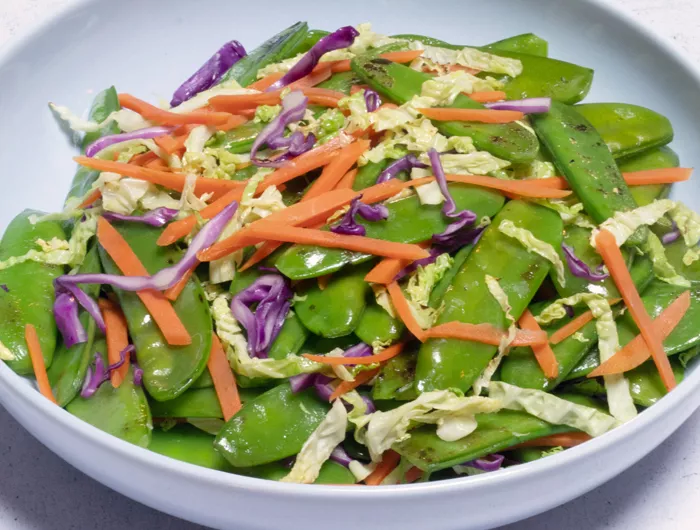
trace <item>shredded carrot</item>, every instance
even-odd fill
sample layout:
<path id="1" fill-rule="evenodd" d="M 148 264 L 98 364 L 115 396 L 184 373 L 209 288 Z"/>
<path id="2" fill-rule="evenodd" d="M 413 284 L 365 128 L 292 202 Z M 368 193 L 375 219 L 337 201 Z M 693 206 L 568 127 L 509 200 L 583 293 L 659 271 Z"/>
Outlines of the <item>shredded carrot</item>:
<path id="1" fill-rule="evenodd" d="M 693 172 L 693 168 L 665 168 L 661 169 L 647 170 L 621 173 L 628 186 L 635 186 L 661 184 L 670 184 L 689 180 Z M 536 179 L 537 185 L 560 189 L 568 189 L 569 185 L 565 178 L 561 177 L 547 177 L 549 178 Z M 527 179 L 532 182 L 535 179 Z"/>
<path id="2" fill-rule="evenodd" d="M 386 286 L 393 306 L 402 322 L 411 333 L 422 342 L 424 342 L 426 338 L 425 330 L 420 325 L 417 321 L 400 287 L 396 281 L 393 281 Z"/>
<path id="3" fill-rule="evenodd" d="M 455 321 L 451 321 L 426 330 L 426 336 L 430 338 L 450 338 L 478 342 L 495 346 L 499 345 L 502 338 L 506 333 L 492 325 L 487 323 L 474 324 Z M 547 334 L 543 331 L 535 331 L 524 329 L 517 329 L 514 340 L 509 344 L 512 346 L 529 346 L 545 344 L 547 341 Z"/>
<path id="4" fill-rule="evenodd" d="M 169 345 L 179 346 L 191 344 L 191 336 L 167 299 L 162 293 L 154 290 L 145 290 L 136 293 L 144 304 Z M 98 220 L 97 235 L 98 241 L 125 276 L 149 276 L 148 272 L 121 234 L 101 216 Z"/>
<path id="5" fill-rule="evenodd" d="M 215 391 L 221 407 L 225 421 L 227 421 L 235 415 L 241 409 L 242 405 L 237 386 L 235 376 L 230 366 L 223 348 L 216 334 L 212 332 L 212 344 L 210 353 L 207 364 L 214 386 Z"/>
<path id="6" fill-rule="evenodd" d="M 589 310 L 576 317 L 554 332 L 550 337 L 549 342 L 555 345 L 577 332 L 594 319 L 593 313 Z"/>
<path id="7" fill-rule="evenodd" d="M 416 260 L 429 256 L 428 252 L 422 249 L 417 245 L 387 241 L 360 236 L 338 234 L 328 231 L 290 226 L 286 224 L 271 222 L 250 224 L 248 234 L 253 238 L 291 243 L 313 245 L 328 248 L 336 248 L 379 256 Z"/>
<path id="8" fill-rule="evenodd" d="M 534 345 L 531 347 L 537 361 L 545 376 L 550 379 L 556 378 L 559 373 L 559 369 L 558 362 L 552 349 L 548 343 Z M 519 321 L 521 329 L 533 331 L 537 332 L 542 331 L 539 325 L 530 311 L 526 308 Z"/>
<path id="9" fill-rule="evenodd" d="M 83 201 L 79 206 L 80 209 L 84 209 L 93 204 L 102 197 L 100 189 L 96 189 L 90 193 Z"/>
<path id="10" fill-rule="evenodd" d="M 569 433 L 554 434 L 531 440 L 527 441 L 516 446 L 513 448 L 534 447 L 574 447 L 592 439 L 592 437 L 586 433 L 582 432 L 573 432 Z"/>
<path id="11" fill-rule="evenodd" d="M 676 386 L 676 381 L 668 358 L 665 353 L 660 336 L 653 328 L 651 319 L 644 306 L 626 265 L 625 260 L 618 246 L 614 235 L 607 230 L 601 230 L 596 238 L 597 249 L 609 271 L 630 313 L 650 350 L 655 363 L 666 389 L 670 391 Z"/>
<path id="12" fill-rule="evenodd" d="M 142 153 L 134 156 L 130 159 L 128 163 L 134 165 L 139 166 L 143 166 L 148 163 L 159 158 L 153 151 L 147 151 L 149 152 Z"/>
<path id="13" fill-rule="evenodd" d="M 165 163 L 165 161 L 159 158 L 155 160 L 151 161 L 144 165 L 145 168 L 172 173 L 172 169 Z"/>
<path id="14" fill-rule="evenodd" d="M 464 121 L 484 123 L 511 123 L 523 119 L 524 114 L 519 111 L 484 109 L 473 109 L 451 108 L 442 107 L 440 108 L 419 108 L 418 111 L 428 118 L 439 121 Z"/>
<path id="15" fill-rule="evenodd" d="M 589 378 L 622 373 L 634 369 L 650 358 L 651 354 L 645 342 L 644 337 L 640 334 L 588 375 Z M 666 308 L 660 314 L 652 323 L 653 331 L 664 341 L 681 321 L 689 308 L 691 299 L 689 291 L 685 291 Z"/>
<path id="16" fill-rule="evenodd" d="M 369 140 L 358 140 L 341 149 L 338 154 L 323 170 L 320 176 L 315 180 L 300 202 L 305 202 L 313 198 L 323 194 L 335 188 L 344 176 L 370 146 Z"/>
<path id="17" fill-rule="evenodd" d="M 194 214 L 169 224 L 159 237 L 157 241 L 157 245 L 164 246 L 169 245 L 186 236 L 194 229 L 197 223 L 197 216 Z M 211 219 L 222 211 L 226 206 L 230 205 L 233 201 L 241 199 L 242 193 L 242 189 L 235 189 L 229 191 L 218 199 L 199 211 L 197 215 L 204 219 Z"/>
<path id="18" fill-rule="evenodd" d="M 412 62 L 415 59 L 423 55 L 423 50 L 408 50 L 406 51 L 401 51 L 389 52 L 381 54 L 380 57 L 391 61 L 397 63 L 401 63 L 403 64 Z"/>
<path id="19" fill-rule="evenodd" d="M 326 274 L 328 275 L 324 275 L 317 277 L 317 283 L 320 290 L 325 290 L 331 277 L 332 277 L 332 274 Z"/>
<path id="20" fill-rule="evenodd" d="M 289 87 L 291 90 L 310 88 L 315 86 L 330 78 L 332 74 L 331 64 L 319 63 L 312 73 L 290 84 Z"/>
<path id="21" fill-rule="evenodd" d="M 177 191 L 182 191 L 187 177 L 183 174 L 156 170 L 134 165 L 80 156 L 73 158 L 77 163 L 85 167 L 100 171 L 113 172 L 125 176 L 153 183 Z M 233 189 L 243 190 L 246 182 L 207 178 L 197 178 L 194 192 L 198 194 L 213 193 L 218 197 Z"/>
<path id="22" fill-rule="evenodd" d="M 118 363 L 121 358 L 121 352 L 125 350 L 129 345 L 128 330 L 126 319 L 120 307 L 115 303 L 107 299 L 100 298 L 98 302 L 100 308 L 105 322 L 106 331 L 107 353 L 108 364 L 112 365 Z M 114 388 L 118 388 L 127 376 L 130 363 L 129 356 L 126 356 L 123 364 L 117 369 L 110 372 L 111 383 Z"/>
<path id="23" fill-rule="evenodd" d="M 192 267 L 173 285 L 169 288 L 164 291 L 164 294 L 167 299 L 171 301 L 175 301 L 179 296 L 187 284 L 195 270 L 198 264 L 198 263 Z"/>
<path id="24" fill-rule="evenodd" d="M 364 365 L 384 362 L 400 354 L 404 347 L 404 343 L 397 343 L 385 349 L 379 353 L 370 356 L 360 357 L 340 357 L 309 354 L 302 354 L 302 356 L 308 359 L 319 363 L 331 365 Z"/>
<path id="25" fill-rule="evenodd" d="M 220 125 L 216 126 L 216 130 L 225 132 L 236 128 L 242 125 L 248 121 L 253 116 L 247 116 L 242 113 L 239 115 L 231 115 L 226 122 Z M 254 111 L 253 114 L 254 117 Z M 184 142 L 183 145 L 184 148 Z"/>
<path id="26" fill-rule="evenodd" d="M 380 372 L 380 367 L 375 369 L 361 372 L 356 375 L 354 381 L 342 381 L 336 388 L 329 398 L 329 401 L 332 401 L 368 382 Z"/>
<path id="27" fill-rule="evenodd" d="M 271 222 L 297 226 L 303 223 L 314 223 L 323 222 L 331 214 L 351 202 L 358 194 L 351 190 L 344 189 L 342 190 L 334 190 L 303 203 L 297 203 L 281 210 L 274 212 L 265 218 L 256 221 L 229 237 L 215 244 L 198 254 L 198 259 L 203 262 L 212 261 L 226 256 L 252 243 L 249 236 L 250 227 Z M 252 244 L 256 244 L 266 240 L 253 240 Z"/>
<path id="28" fill-rule="evenodd" d="M 176 125 L 197 124 L 214 126 L 221 125 L 227 122 L 230 117 L 228 113 L 203 111 L 195 111 L 188 113 L 176 113 L 161 109 L 152 105 L 129 94 L 119 94 L 119 102 L 121 106 L 138 113 L 145 119 L 163 125 Z"/>
<path id="29" fill-rule="evenodd" d="M 365 277 L 365 281 L 371 283 L 384 284 L 388 284 L 392 283 L 398 274 L 411 263 L 409 260 L 402 260 L 390 258 L 384 258 L 374 267 L 373 267 Z"/>
<path id="30" fill-rule="evenodd" d="M 32 363 L 34 374 L 41 394 L 54 403 L 57 404 L 47 373 L 44 359 L 36 329 L 32 324 L 25 324 L 25 339 L 28 348 L 28 352 Z"/>
<path id="31" fill-rule="evenodd" d="M 481 92 L 477 92 L 467 95 L 473 100 L 481 103 L 496 102 L 501 101 L 506 99 L 506 93 L 502 91 L 485 91 Z"/>
<path id="32" fill-rule="evenodd" d="M 159 147 L 168 154 L 172 154 L 184 146 L 184 142 L 188 136 L 182 135 L 185 137 L 181 139 L 168 135 L 163 135 L 153 139 L 157 146 Z"/>
<path id="33" fill-rule="evenodd" d="M 282 91 L 277 90 L 276 91 L 248 94 L 215 96 L 209 99 L 209 105 L 216 110 L 236 113 L 241 110 L 250 109 L 254 109 L 261 105 L 274 105 L 279 104 L 281 100 L 280 96 Z"/>
<path id="34" fill-rule="evenodd" d="M 267 89 L 284 76 L 284 74 L 280 72 L 276 73 L 273 73 L 249 85 L 247 88 L 256 90 L 263 91 Z"/>
<path id="35" fill-rule="evenodd" d="M 347 172 L 336 186 L 336 189 L 352 189 L 354 184 L 355 179 L 358 172 L 356 168 Z"/>
<path id="36" fill-rule="evenodd" d="M 375 486 L 380 485 L 383 480 L 396 468 L 399 463 L 401 458 L 399 454 L 392 450 L 388 450 L 382 455 L 382 460 L 375 469 L 364 481 L 367 486 Z"/>
<path id="37" fill-rule="evenodd" d="M 414 466 L 407 471 L 404 478 L 406 483 L 412 483 L 417 481 L 424 477 L 424 471 L 419 468 Z"/>

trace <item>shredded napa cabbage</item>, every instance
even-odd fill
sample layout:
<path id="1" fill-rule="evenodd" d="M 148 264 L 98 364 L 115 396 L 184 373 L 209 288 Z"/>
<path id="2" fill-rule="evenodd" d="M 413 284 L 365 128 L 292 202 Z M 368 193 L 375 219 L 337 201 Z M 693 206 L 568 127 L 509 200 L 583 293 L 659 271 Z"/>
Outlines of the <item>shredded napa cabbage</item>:
<path id="1" fill-rule="evenodd" d="M 501 408 L 499 400 L 475 396 L 467 397 L 459 396 L 448 390 L 423 392 L 417 399 L 388 411 L 379 411 L 351 420 L 356 426 L 355 437 L 357 441 L 368 447 L 373 463 L 381 460 L 382 454 L 396 443 L 403 441 L 410 437 L 409 431 L 419 424 L 437 424 L 437 436 L 446 441 L 456 441 L 466 436 L 475 430 L 477 426 L 474 414 L 494 412 Z"/>
<path id="2" fill-rule="evenodd" d="M 586 343 L 590 342 L 590 339 L 588 339 L 584 336 L 582 332 L 575 332 L 572 336 L 573 339 L 579 341 L 577 342 Z"/>
<path id="3" fill-rule="evenodd" d="M 522 388 L 502 382 L 491 382 L 489 386 L 489 396 L 500 402 L 503 408 L 511 410 L 524 411 L 547 422 L 557 425 L 566 425 L 583 431 L 594 437 L 601 435 L 619 425 L 618 421 L 611 416 L 593 408 L 573 403 L 541 390 Z"/>
<path id="4" fill-rule="evenodd" d="M 256 108 L 254 118 L 254 123 L 267 123 L 271 122 L 274 118 L 278 116 L 281 111 L 281 105 L 261 105 Z"/>
<path id="5" fill-rule="evenodd" d="M 280 480 L 284 482 L 311 484 L 317 479 L 322 465 L 329 459 L 332 452 L 345 438 L 348 416 L 346 409 L 341 400 L 336 399 L 327 415 L 309 437 L 302 447 L 289 474 Z"/>
<path id="6" fill-rule="evenodd" d="M 539 204 L 555 211 L 559 214 L 565 225 L 573 225 L 589 229 L 595 229 L 597 226 L 590 217 L 583 213 L 584 207 L 581 202 L 571 204 L 564 200 L 552 199 L 547 200 L 540 200 L 534 201 Z"/>
<path id="7" fill-rule="evenodd" d="M 447 252 L 438 256 L 435 262 L 424 266 L 419 266 L 413 274 L 409 277 L 406 292 L 412 301 L 423 306 L 429 305 L 429 298 L 433 288 L 440 281 L 444 275 L 451 267 L 454 261 Z"/>
<path id="8" fill-rule="evenodd" d="M 471 69 L 516 77 L 522 73 L 523 69 L 521 61 L 514 59 L 502 57 L 473 48 L 466 47 L 460 50 L 456 50 L 432 46 L 421 46 L 424 50 L 422 55 L 423 61 L 430 61 L 439 65 L 459 65 Z M 418 47 L 418 44 L 411 43 L 411 47 Z"/>
<path id="9" fill-rule="evenodd" d="M 667 199 L 661 199 L 644 206 L 625 212 L 616 212 L 613 216 L 602 223 L 598 229 L 593 230 L 590 241 L 591 246 L 596 247 L 596 238 L 600 230 L 606 229 L 613 234 L 616 240 L 618 246 L 623 245 L 632 234 L 640 227 L 644 225 L 650 226 L 656 223 L 668 212 L 674 209 L 675 205 L 674 201 Z"/>
<path id="10" fill-rule="evenodd" d="M 0 341 L 0 360 L 7 361 L 12 361 L 16 360 L 16 355 L 11 351 Z"/>
<path id="11" fill-rule="evenodd" d="M 443 75 L 434 77 L 422 83 L 421 96 L 436 100 L 429 106 L 448 106 L 452 104 L 457 96 L 463 93 L 470 94 L 476 92 L 489 91 L 494 90 L 492 82 L 477 77 L 463 70 L 459 70 Z"/>
<path id="12" fill-rule="evenodd" d="M 517 240 L 530 252 L 534 252 L 549 261 L 552 265 L 556 273 L 558 282 L 565 287 L 566 281 L 564 263 L 553 246 L 535 237 L 529 230 L 515 226 L 513 222 L 509 220 L 503 220 L 498 227 L 499 231 L 508 236 Z"/>
<path id="13" fill-rule="evenodd" d="M 193 97 L 177 106 L 169 109 L 170 112 L 179 113 L 188 113 L 206 106 L 211 98 L 218 96 L 253 94 L 258 93 L 258 91 L 251 89 L 241 87 L 235 80 L 232 79 L 199 93 Z"/>
<path id="14" fill-rule="evenodd" d="M 564 451 L 564 447 L 560 446 L 558 446 L 550 449 L 541 451 L 541 457 L 553 456 L 554 455 Z"/>
<path id="15" fill-rule="evenodd" d="M 690 287 L 690 281 L 678 273 L 673 266 L 668 260 L 663 244 L 653 232 L 649 232 L 645 243 L 643 249 L 652 262 L 654 274 L 658 279 L 670 284 L 682 287 Z"/>
<path id="16" fill-rule="evenodd" d="M 676 224 L 688 248 L 683 258 L 683 262 L 687 267 L 700 258 L 700 250 L 696 247 L 700 241 L 700 216 L 695 212 L 680 202 L 676 202 L 674 208 L 669 212 L 671 218 Z"/>
<path id="17" fill-rule="evenodd" d="M 102 172 L 94 185 L 93 189 L 100 189 L 102 197 L 102 206 L 104 210 L 122 214 L 129 215 L 139 208 L 150 210 L 161 207 L 180 209 L 180 201 L 172 197 L 166 192 L 160 189 L 155 185 L 142 180 L 128 177 L 122 178 L 119 174 L 108 172 Z"/>
<path id="18" fill-rule="evenodd" d="M 357 482 L 360 482 L 367 478 L 375 469 L 377 467 L 377 463 L 373 463 L 365 464 L 356 460 L 352 460 L 349 464 L 348 468 L 353 474 Z"/>
<path id="19" fill-rule="evenodd" d="M 583 303 L 590 307 L 592 303 L 593 305 L 601 301 L 605 301 L 604 297 L 598 294 L 590 293 L 578 293 L 574 295 L 556 300 L 548 305 L 535 319 L 540 325 L 547 325 L 557 320 L 567 317 L 566 306 L 576 306 Z"/>

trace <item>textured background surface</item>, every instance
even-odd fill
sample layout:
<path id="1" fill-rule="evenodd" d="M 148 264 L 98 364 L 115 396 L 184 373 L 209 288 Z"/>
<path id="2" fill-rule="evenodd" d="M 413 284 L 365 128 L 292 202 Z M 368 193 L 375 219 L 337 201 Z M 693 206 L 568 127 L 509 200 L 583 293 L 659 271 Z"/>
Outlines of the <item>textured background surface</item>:
<path id="1" fill-rule="evenodd" d="M 104 530 L 151 528 L 161 530 L 197 530 L 201 527 L 161 514 L 115 493 L 77 471 L 54 455 L 33 438 L 0 408 L 0 528 L 7 530 L 63 530 L 97 528 Z M 631 530 L 661 530 L 698 528 L 700 513 L 700 412 L 696 412 L 688 422 L 656 450 L 634 467 L 598 489 L 568 504 L 536 517 L 505 527 L 501 530 L 593 530 L 602 529 Z M 696 0 L 610 0 L 626 9 L 647 25 L 673 40 L 700 63 L 700 2 Z M 67 4 L 71 0 L 1 0 L 0 5 L 0 47 L 18 33 L 23 33 Z M 533 492 L 533 495 L 546 495 L 546 492 Z"/>

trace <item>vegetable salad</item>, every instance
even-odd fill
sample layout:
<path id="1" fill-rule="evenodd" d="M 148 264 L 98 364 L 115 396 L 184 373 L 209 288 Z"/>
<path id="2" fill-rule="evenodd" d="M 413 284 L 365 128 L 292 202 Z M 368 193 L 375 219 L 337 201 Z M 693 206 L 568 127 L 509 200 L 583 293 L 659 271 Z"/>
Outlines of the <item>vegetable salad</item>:
<path id="1" fill-rule="evenodd" d="M 699 346 L 700 216 L 667 196 L 673 183 L 691 178 L 669 146 L 674 132 L 668 120 L 652 110 L 623 103 L 581 103 L 593 82 L 593 70 L 547 57 L 547 42 L 530 33 L 479 46 L 454 45 L 419 35 L 382 36 L 366 24 L 325 32 L 298 22 L 249 52 L 237 40 L 225 44 L 165 102 L 153 104 L 110 87 L 98 95 L 86 120 L 57 104 L 49 105 L 58 118 L 83 136 L 79 165 L 62 212 L 23 211 L 7 228 L 0 244 L 0 358 L 18 374 L 34 376 L 44 397 L 105 432 L 167 456 L 226 472 L 297 483 L 384 485 L 494 472 L 561 452 L 630 421 L 676 386 Z"/>

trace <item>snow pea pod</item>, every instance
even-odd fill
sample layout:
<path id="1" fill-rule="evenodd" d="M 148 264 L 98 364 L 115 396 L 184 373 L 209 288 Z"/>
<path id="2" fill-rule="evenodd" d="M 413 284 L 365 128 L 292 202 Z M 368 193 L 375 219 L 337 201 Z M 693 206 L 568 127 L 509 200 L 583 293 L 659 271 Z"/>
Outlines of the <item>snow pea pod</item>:
<path id="1" fill-rule="evenodd" d="M 534 130 L 553 157 L 555 163 L 583 204 L 586 211 L 596 223 L 602 223 L 617 212 L 632 210 L 637 206 L 611 154 L 600 135 L 586 119 L 577 112 L 576 108 L 553 101 L 550 112 L 546 114 L 532 115 L 531 119 Z M 646 241 L 647 227 L 639 228 L 629 239 L 628 243 L 632 245 L 640 244 Z"/>
<path id="2" fill-rule="evenodd" d="M 518 123 L 500 124 L 487 124 L 463 122 L 435 122 L 436 128 L 446 136 L 469 136 L 478 150 L 488 151 L 496 157 L 515 162 L 531 162 L 539 150 L 539 144 L 531 132 Z M 423 82 L 432 78 L 430 74 L 416 71 L 407 66 L 391 62 L 373 55 L 365 55 L 354 58 L 351 63 L 353 71 L 365 82 L 384 96 L 399 104 L 403 104 L 420 95 Z M 464 95 L 459 94 L 451 106 L 455 108 L 478 109 L 484 108 L 483 105 Z"/>
<path id="3" fill-rule="evenodd" d="M 120 106 L 116 89 L 112 86 L 99 93 L 95 98 L 88 116 L 89 120 L 94 122 L 101 123 L 113 112 L 120 110 Z M 73 197 L 82 197 L 86 195 L 93 183 L 99 175 L 99 171 L 92 170 L 81 165 L 76 172 L 72 182 L 66 199 Z M 81 147 L 83 152 L 92 143 L 103 136 L 119 133 L 120 130 L 116 122 L 113 121 L 101 127 L 98 131 L 86 133 L 82 141 Z"/>
<path id="4" fill-rule="evenodd" d="M 389 215 L 387 221 L 369 222 L 358 218 L 358 223 L 366 227 L 366 237 L 404 243 L 416 243 L 430 239 L 432 235 L 444 231 L 451 221 L 441 213 L 442 205 L 422 205 L 416 195 L 387 204 Z M 275 261 L 275 266 L 286 276 L 294 280 L 311 278 L 335 272 L 347 264 L 355 264 L 372 259 L 369 255 L 349 252 L 341 249 L 332 249 L 303 245 L 294 245 L 283 251 Z M 475 212 L 478 218 L 494 216 L 502 207 L 504 202 L 503 195 L 481 188 L 454 183 L 448 186 L 459 210 L 467 209 Z"/>
<path id="5" fill-rule="evenodd" d="M 232 80 L 237 81 L 240 85 L 245 87 L 256 81 L 258 71 L 264 67 L 281 61 L 296 55 L 298 47 L 308 37 L 308 25 L 304 22 L 298 22 L 270 38 L 233 65 L 222 77 L 219 84 Z"/>
<path id="6" fill-rule="evenodd" d="M 14 356 L 14 360 L 4 362 L 18 374 L 24 375 L 33 374 L 32 364 L 28 352 L 24 336 L 25 324 L 33 324 L 37 331 L 46 366 L 50 366 L 56 346 L 57 330 L 52 311 L 54 296 L 53 280 L 64 273 L 63 267 L 28 261 L 0 271 L 0 314 L 2 318 L 0 325 L 0 347 L 4 347 Z M 65 234 L 59 222 L 49 221 L 33 224 L 28 220 L 31 215 L 43 215 L 40 211 L 25 210 L 14 218 L 7 227 L 0 243 L 0 262 L 12 257 L 23 255 L 31 250 L 37 249 L 36 239 L 48 241 L 54 238 L 65 240 Z"/>
<path id="7" fill-rule="evenodd" d="M 88 366 L 92 359 L 92 345 L 96 332 L 96 326 L 94 321 L 86 312 L 82 312 L 80 319 L 87 332 L 88 338 L 86 342 L 76 344 L 68 349 L 62 341 L 55 352 L 52 364 L 47 370 L 48 376 L 55 398 L 60 406 L 65 406 L 75 397 L 82 387 Z M 102 272 L 97 245 L 93 245 L 87 253 L 85 258 L 79 269 L 79 273 L 97 273 Z M 100 285 L 85 285 L 84 290 L 90 297 L 96 297 L 100 289 Z"/>
<path id="8" fill-rule="evenodd" d="M 441 279 L 437 282 L 430 295 L 429 302 L 429 306 L 433 308 L 438 308 L 442 302 L 443 298 L 453 281 L 455 276 L 458 274 L 474 247 L 474 245 L 467 245 L 463 247 L 455 254 L 453 264 L 445 273 Z"/>
<path id="9" fill-rule="evenodd" d="M 293 57 L 299 54 L 306 53 L 322 38 L 330 33 L 324 30 L 312 29 L 308 30 L 304 38 L 300 40 L 296 47 L 290 52 L 289 56 Z"/>
<path id="10" fill-rule="evenodd" d="M 238 413 L 228 421 L 215 440 L 215 447 L 234 467 L 250 467 L 274 462 L 298 453 L 308 438 L 324 418 L 330 407 L 315 396 L 315 391 L 310 389 L 294 394 L 287 382 L 275 387 L 244 405 Z"/>
<path id="11" fill-rule="evenodd" d="M 374 300 L 368 302 L 364 311 L 354 332 L 361 341 L 371 345 L 376 342 L 388 343 L 397 341 L 405 327 L 399 318 L 395 318 L 388 314 L 386 310 L 379 306 Z"/>
<path id="12" fill-rule="evenodd" d="M 213 381 L 210 372 L 206 369 L 202 374 L 189 388 L 190 391 L 195 389 L 213 387 Z"/>
<path id="13" fill-rule="evenodd" d="M 152 427 L 151 413 L 146 397 L 142 388 L 133 383 L 133 367 L 130 367 L 127 375 L 119 388 L 114 388 L 109 381 L 103 383 L 92 397 L 86 398 L 78 396 L 67 405 L 66 410 L 77 417 L 101 430 L 126 441 L 145 448 L 150 444 Z M 93 352 L 99 352 L 106 364 L 106 342 L 102 339 L 98 339 L 93 346 Z"/>
<path id="14" fill-rule="evenodd" d="M 355 484 L 356 480 L 353 474 L 345 467 L 333 461 L 326 461 L 322 466 L 318 476 L 313 484 Z M 234 472 L 238 474 L 269 480 L 279 481 L 289 474 L 291 467 L 281 462 L 273 462 L 273 463 L 247 468 L 235 468 Z"/>
<path id="15" fill-rule="evenodd" d="M 318 87 L 336 91 L 350 96 L 351 89 L 353 85 L 357 85 L 361 83 L 358 77 L 352 72 L 341 72 L 333 75 L 328 79 L 318 85 Z"/>
<path id="16" fill-rule="evenodd" d="M 300 290 L 299 295 L 303 299 L 296 302 L 294 309 L 303 326 L 313 333 L 328 338 L 335 338 L 350 334 L 357 328 L 366 306 L 366 299 L 370 289 L 369 284 L 363 280 L 369 270 L 367 266 L 351 267 L 331 277 L 325 289 L 321 290 L 315 281 L 305 289 Z"/>
<path id="17" fill-rule="evenodd" d="M 508 326 L 503 310 L 489 291 L 485 281 L 485 275 L 490 275 L 499 280 L 500 285 L 507 295 L 512 309 L 512 316 L 517 320 L 526 308 L 549 272 L 550 263 L 540 256 L 529 251 L 517 241 L 498 231 L 498 225 L 505 220 L 511 221 L 517 226 L 530 231 L 537 238 L 555 247 L 560 246 L 562 235 L 562 221 L 557 213 L 544 207 L 521 201 L 510 201 L 498 214 L 453 280 L 452 288 L 447 291 L 443 299 L 444 309 L 437 320 L 437 324 L 458 321 L 468 323 L 489 323 L 505 330 Z M 457 388 L 466 392 L 483 371 L 497 351 L 496 346 L 453 339 L 430 339 L 423 344 L 419 351 L 416 373 L 416 387 L 421 392 L 440 389 Z"/>
<path id="18" fill-rule="evenodd" d="M 588 103 L 575 106 L 576 111 L 584 117 L 605 139 L 610 150 L 615 158 L 621 158 L 636 154 L 648 149 L 665 145 L 672 141 L 674 134 L 672 126 L 668 118 L 656 112 L 641 106 L 623 103 Z"/>
<path id="19" fill-rule="evenodd" d="M 171 400 L 160 402 L 152 400 L 150 405 L 153 416 L 157 418 L 223 418 L 223 416 L 218 398 L 215 389 L 211 387 L 196 389 L 189 389 L 179 396 Z M 260 390 L 239 388 L 239 395 L 243 403 L 250 401 L 261 394 Z"/>
<path id="20" fill-rule="evenodd" d="M 253 142 L 260 132 L 264 128 L 265 124 L 252 121 L 225 132 L 219 132 L 208 142 L 207 147 L 214 148 L 222 148 L 233 154 L 240 154 L 250 152 Z"/>
<path id="21" fill-rule="evenodd" d="M 700 281 L 700 260 L 697 260 L 688 265 L 683 262 L 683 258 L 687 252 L 688 248 L 682 238 L 666 246 L 666 256 L 677 272 L 682 275 L 692 283 L 695 287 Z"/>
<path id="22" fill-rule="evenodd" d="M 333 338 L 327 338 L 312 334 L 311 333 L 300 350 L 305 353 L 324 354 L 329 352 L 334 349 L 339 348 L 344 350 L 357 344 L 361 340 L 353 333 L 341 337 Z"/>
<path id="23" fill-rule="evenodd" d="M 148 449 L 152 451 L 175 459 L 211 469 L 223 471 L 234 471 L 230 465 L 214 448 L 215 437 L 190 425 L 178 425 L 166 431 L 157 428 L 153 430 L 151 439 Z"/>
<path id="24" fill-rule="evenodd" d="M 649 149 L 638 154 L 617 162 L 621 172 L 629 172 L 653 169 L 671 168 L 678 167 L 680 163 L 678 155 L 668 146 L 663 146 Z M 658 199 L 665 198 L 670 193 L 672 185 L 666 184 L 657 184 L 655 185 L 631 186 L 630 190 L 634 199 L 638 206 L 645 206 Z"/>
<path id="25" fill-rule="evenodd" d="M 296 313 L 293 310 L 286 319 L 282 327 L 278 336 L 272 344 L 268 353 L 269 357 L 275 359 L 285 359 L 288 355 L 298 353 L 311 332 L 303 325 Z"/>
<path id="26" fill-rule="evenodd" d="M 136 293 L 116 290 L 123 311 L 136 349 L 139 363 L 144 372 L 144 384 L 150 396 L 160 402 L 175 398 L 187 389 L 205 370 L 211 346 L 212 320 L 205 294 L 197 278 L 194 274 L 172 306 L 192 338 L 192 344 L 185 346 L 171 346 L 167 344 L 157 326 Z M 181 259 L 182 252 L 172 247 L 160 247 L 156 243 L 161 230 L 137 223 L 122 223 L 115 226 L 151 275 Z M 105 272 L 119 275 L 119 269 L 100 246 L 100 255 Z"/>
<path id="27" fill-rule="evenodd" d="M 471 47 L 495 53 L 499 51 L 508 51 L 544 57 L 547 57 L 548 45 L 547 41 L 532 33 L 518 35 L 490 43 L 480 47 L 470 46 L 451 45 L 441 40 L 414 34 L 404 34 L 394 35 L 393 38 L 411 40 L 417 40 L 422 42 L 426 45 L 456 49 L 461 49 L 465 47 Z"/>
<path id="28" fill-rule="evenodd" d="M 399 400 L 403 401 L 412 400 L 417 397 L 414 384 L 417 358 L 417 351 L 413 350 L 409 350 L 404 352 L 388 361 L 382 368 L 375 381 L 372 391 L 372 398 L 375 400 Z"/>
<path id="29" fill-rule="evenodd" d="M 380 173 L 388 166 L 391 160 L 385 159 L 379 162 L 369 162 L 365 165 L 359 168 L 353 184 L 353 190 L 360 191 L 375 184 Z"/>

